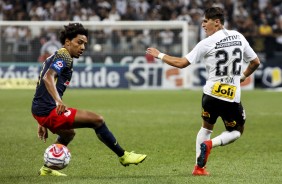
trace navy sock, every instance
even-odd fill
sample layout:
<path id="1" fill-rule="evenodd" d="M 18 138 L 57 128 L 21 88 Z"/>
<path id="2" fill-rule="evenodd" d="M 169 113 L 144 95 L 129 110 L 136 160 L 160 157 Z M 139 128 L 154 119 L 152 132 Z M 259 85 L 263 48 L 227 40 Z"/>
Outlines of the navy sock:
<path id="1" fill-rule="evenodd" d="M 106 125 L 105 122 L 102 126 L 96 129 L 95 130 L 96 133 L 98 138 L 114 152 L 119 156 L 119 157 L 124 155 L 124 152 L 125 150 L 121 148 L 114 136 L 109 130 Z"/>
<path id="2" fill-rule="evenodd" d="M 56 142 L 57 143 L 62 144 L 66 146 L 68 145 L 70 141 L 64 139 L 60 136 L 58 136 Z"/>
<path id="3" fill-rule="evenodd" d="M 62 136 L 58 135 L 57 139 L 55 143 L 64 144 L 62 145 L 68 146 L 68 145 L 73 139 L 75 134 L 71 135 L 67 137 L 60 137 Z"/>

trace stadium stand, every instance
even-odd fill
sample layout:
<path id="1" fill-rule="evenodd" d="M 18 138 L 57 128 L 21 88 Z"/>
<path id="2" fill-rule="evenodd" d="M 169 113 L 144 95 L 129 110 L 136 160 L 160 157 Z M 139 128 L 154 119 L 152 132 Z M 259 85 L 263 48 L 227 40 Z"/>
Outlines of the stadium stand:
<path id="1" fill-rule="evenodd" d="M 101 0 L 19 0 L 0 0 L 0 21 L 127 21 L 168 20 L 182 20 L 187 22 L 191 26 L 200 27 L 202 18 L 201 16 L 205 8 L 212 6 L 220 6 L 227 10 L 226 14 L 227 19 L 226 28 L 236 29 L 243 33 L 256 51 L 264 53 L 266 58 L 273 58 L 276 52 L 282 52 L 282 4 L 280 0 L 180 0 Z M 29 55 L 35 61 L 40 61 L 40 49 L 45 43 L 49 41 L 57 30 L 42 29 L 39 36 L 32 37 L 31 31 L 29 27 L 7 26 L 1 28 L 1 54 L 5 55 L 3 61 L 10 61 L 11 53 L 17 57 L 23 54 Z M 97 31 L 94 36 L 97 37 L 98 42 L 107 42 L 111 43 L 113 47 L 118 47 L 116 40 L 124 38 L 127 45 L 133 47 L 132 42 L 137 35 L 144 38 L 150 33 L 145 31 L 141 34 L 133 31 L 125 31 L 119 32 L 117 31 L 109 32 L 113 35 L 109 36 L 106 31 Z M 159 40 L 163 37 L 175 37 L 170 40 L 162 40 L 164 45 L 168 50 L 170 42 L 177 39 L 176 34 L 168 31 L 159 33 Z M 199 30 L 197 41 L 203 38 L 203 33 Z M 150 40 L 141 39 L 145 46 L 149 44 Z"/>

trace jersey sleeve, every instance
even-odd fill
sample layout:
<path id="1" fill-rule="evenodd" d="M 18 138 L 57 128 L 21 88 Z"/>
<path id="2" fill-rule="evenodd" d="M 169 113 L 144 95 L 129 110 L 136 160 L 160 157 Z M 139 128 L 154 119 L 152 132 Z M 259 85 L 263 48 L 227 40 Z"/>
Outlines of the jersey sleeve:
<path id="1" fill-rule="evenodd" d="M 67 68 L 71 68 L 72 64 L 72 58 L 68 52 L 65 48 L 62 48 L 58 50 L 52 63 L 50 67 L 51 68 L 56 71 L 58 75 L 60 75 L 64 68 L 69 67 Z"/>
<path id="2" fill-rule="evenodd" d="M 206 48 L 203 41 L 199 42 L 186 56 L 185 54 L 185 57 L 191 64 L 193 64 L 201 60 L 201 59 L 204 55 Z"/>
<path id="3" fill-rule="evenodd" d="M 246 39 L 244 38 L 245 47 L 244 50 L 243 58 L 245 62 L 249 62 L 256 58 L 257 56 L 257 55 L 251 47 Z"/>
<path id="4" fill-rule="evenodd" d="M 56 71 L 58 75 L 60 75 L 62 70 L 66 67 L 66 62 L 61 58 L 55 58 L 50 67 L 51 68 Z"/>

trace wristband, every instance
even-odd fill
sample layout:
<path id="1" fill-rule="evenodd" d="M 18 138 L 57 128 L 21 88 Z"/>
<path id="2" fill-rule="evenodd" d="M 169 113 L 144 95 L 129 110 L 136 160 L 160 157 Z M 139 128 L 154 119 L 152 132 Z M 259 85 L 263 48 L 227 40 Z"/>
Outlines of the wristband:
<path id="1" fill-rule="evenodd" d="M 165 55 L 164 53 L 159 53 L 157 57 L 158 58 L 162 60 Z"/>
<path id="2" fill-rule="evenodd" d="M 243 73 L 241 77 L 242 80 L 245 80 L 247 78 L 244 73 Z"/>

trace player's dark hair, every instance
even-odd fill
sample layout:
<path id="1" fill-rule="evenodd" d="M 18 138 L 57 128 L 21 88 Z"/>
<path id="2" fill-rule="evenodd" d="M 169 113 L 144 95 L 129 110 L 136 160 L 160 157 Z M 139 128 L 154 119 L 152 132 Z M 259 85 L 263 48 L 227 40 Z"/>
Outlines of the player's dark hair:
<path id="1" fill-rule="evenodd" d="M 207 9 L 206 9 L 204 13 L 206 19 L 213 19 L 211 20 L 219 19 L 222 25 L 224 24 L 224 10 L 222 8 L 218 7 L 211 7 Z"/>
<path id="2" fill-rule="evenodd" d="M 84 28 L 82 24 L 78 23 L 69 23 L 69 25 L 64 26 L 64 31 L 63 29 L 60 33 L 60 41 L 63 45 L 65 44 L 65 40 L 67 39 L 71 40 L 77 36 L 78 34 L 82 35 L 86 35 L 84 36 L 88 37 L 88 30 Z"/>

